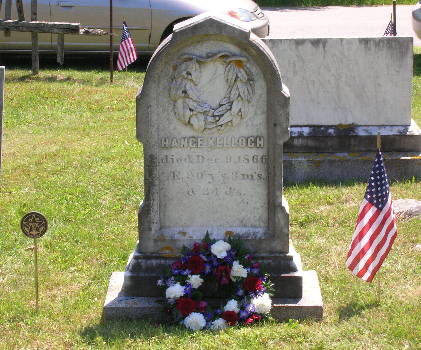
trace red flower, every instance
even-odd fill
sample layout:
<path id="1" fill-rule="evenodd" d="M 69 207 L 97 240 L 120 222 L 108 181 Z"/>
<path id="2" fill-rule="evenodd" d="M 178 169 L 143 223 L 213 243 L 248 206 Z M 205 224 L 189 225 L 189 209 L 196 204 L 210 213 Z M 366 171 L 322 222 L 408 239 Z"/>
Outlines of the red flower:
<path id="1" fill-rule="evenodd" d="M 190 258 L 187 264 L 187 269 L 191 271 L 192 274 L 199 274 L 203 271 L 205 267 L 205 263 L 203 259 L 200 256 L 196 255 Z"/>
<path id="2" fill-rule="evenodd" d="M 193 312 L 196 306 L 196 302 L 193 300 L 189 298 L 180 298 L 176 300 L 176 309 L 180 311 L 184 317 L 185 316 L 186 316 Z"/>
<path id="3" fill-rule="evenodd" d="M 225 265 L 221 265 L 216 268 L 214 273 L 215 273 L 217 279 L 221 285 L 224 285 L 229 283 L 230 279 L 231 269 L 229 266 Z"/>
<path id="4" fill-rule="evenodd" d="M 185 268 L 185 264 L 183 264 L 181 260 L 179 260 L 175 261 L 175 262 L 171 264 L 171 268 L 174 270 L 184 269 Z"/>
<path id="5" fill-rule="evenodd" d="M 221 316 L 221 318 L 225 320 L 229 326 L 233 326 L 237 323 L 238 319 L 238 316 L 236 312 L 232 311 L 225 311 Z"/>
<path id="6" fill-rule="evenodd" d="M 262 290 L 263 287 L 261 279 L 260 279 L 257 277 L 253 276 L 249 276 L 244 280 L 243 285 L 244 289 L 248 291 L 249 292 L 255 292 L 261 290 Z"/>
<path id="7" fill-rule="evenodd" d="M 207 242 L 203 241 L 202 243 L 202 247 L 205 251 L 206 250 L 209 248 L 209 244 Z"/>
<path id="8" fill-rule="evenodd" d="M 193 249 L 192 249 L 194 253 L 199 253 L 200 251 L 201 246 L 200 245 L 199 243 L 195 242 L 193 245 Z"/>
<path id="9" fill-rule="evenodd" d="M 258 321 L 262 319 L 262 316 L 256 315 L 254 314 L 252 315 L 245 320 L 246 325 L 247 324 L 251 324 L 256 321 Z"/>

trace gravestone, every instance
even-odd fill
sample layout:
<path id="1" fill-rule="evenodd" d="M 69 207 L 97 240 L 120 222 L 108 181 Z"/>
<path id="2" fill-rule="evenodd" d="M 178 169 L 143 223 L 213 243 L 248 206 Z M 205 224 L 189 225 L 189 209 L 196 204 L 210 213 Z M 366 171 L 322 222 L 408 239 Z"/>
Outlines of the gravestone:
<path id="1" fill-rule="evenodd" d="M 302 271 L 300 258 L 289 241 L 289 215 L 287 202 L 283 195 L 283 145 L 289 136 L 289 91 L 282 82 L 280 73 L 273 55 L 262 41 L 248 30 L 238 27 L 219 15 L 205 14 L 177 25 L 172 36 L 162 43 L 150 61 L 143 86 L 137 97 L 137 138 L 143 143 L 144 163 L 144 199 L 139 211 L 139 242 L 130 258 L 125 273 L 113 273 L 104 310 L 104 318 L 125 317 L 146 317 L 160 319 L 162 307 L 155 301 L 163 295 L 156 285 L 157 280 L 180 253 L 181 248 L 202 240 L 207 232 L 213 239 L 223 239 L 231 236 L 240 237 L 253 255 L 271 275 L 275 288 L 273 315 L 279 319 L 314 317 L 321 318 L 322 306 L 316 271 Z"/>

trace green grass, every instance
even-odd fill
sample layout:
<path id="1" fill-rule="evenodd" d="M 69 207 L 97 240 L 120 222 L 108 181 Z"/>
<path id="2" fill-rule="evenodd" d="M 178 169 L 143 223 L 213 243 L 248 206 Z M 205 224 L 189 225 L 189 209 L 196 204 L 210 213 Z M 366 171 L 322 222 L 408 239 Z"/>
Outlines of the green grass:
<path id="1" fill-rule="evenodd" d="M 255 0 L 261 6 L 281 7 L 288 6 L 307 7 L 330 6 L 360 6 L 383 5 L 391 5 L 393 0 Z M 414 5 L 416 2 L 416 0 L 397 0 L 397 5 Z"/>
<path id="2" fill-rule="evenodd" d="M 7 74 L 3 171 L 0 184 L 0 349 L 281 349 L 418 349 L 421 341 L 421 302 L 420 253 L 413 248 L 421 241 L 421 218 L 399 222 L 399 236 L 379 276 L 382 288 L 381 303 L 376 300 L 376 282 L 372 285 L 357 280 L 344 268 L 344 259 L 351 237 L 358 209 L 365 187 L 365 183 L 327 184 L 306 184 L 285 187 L 285 193 L 291 210 L 291 235 L 297 250 L 301 253 L 305 269 L 317 269 L 325 305 L 325 316 L 322 322 L 265 323 L 252 328 L 234 328 L 215 334 L 208 332 L 192 333 L 180 328 L 155 325 L 142 321 L 101 323 L 101 311 L 111 271 L 123 271 L 129 253 L 135 248 L 137 232 L 137 208 L 143 196 L 143 175 L 142 148 L 135 138 L 135 94 L 144 77 L 144 65 L 137 66 L 133 72 L 115 74 L 115 85 L 108 85 L 107 63 L 105 59 L 88 66 L 81 62 L 70 62 L 62 69 L 55 69 L 53 64 L 45 63 L 39 76 L 33 78 L 21 63 L 8 62 Z M 49 219 L 49 231 L 40 241 L 41 312 L 34 313 L 32 242 L 19 231 L 19 220 L 29 210 L 41 211 Z M 421 182 L 413 180 L 392 183 L 393 198 L 413 198 L 421 200 Z M 419 121 L 421 102 L 421 52 L 418 48 L 415 55 L 413 116 Z"/>

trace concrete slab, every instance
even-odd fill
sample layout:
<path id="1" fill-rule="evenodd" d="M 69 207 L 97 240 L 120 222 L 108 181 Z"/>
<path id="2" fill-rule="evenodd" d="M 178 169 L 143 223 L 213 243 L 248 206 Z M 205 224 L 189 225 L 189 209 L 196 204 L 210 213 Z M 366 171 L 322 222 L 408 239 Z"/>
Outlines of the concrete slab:
<path id="1" fill-rule="evenodd" d="M 383 152 L 421 152 L 421 131 L 418 125 L 412 120 L 410 125 L 394 126 L 366 126 L 344 125 L 318 126 L 304 127 L 292 126 L 290 129 L 290 139 L 284 144 L 284 152 L 330 153 L 347 152 L 371 152 L 376 151 L 377 145 L 377 134 L 381 135 L 381 148 Z"/>
<path id="2" fill-rule="evenodd" d="M 144 319 L 161 322 L 168 322 L 168 319 L 159 300 L 163 298 L 151 297 L 132 297 L 122 296 L 121 292 L 124 280 L 124 272 L 113 272 L 110 279 L 109 286 L 103 309 L 103 317 L 105 320 L 122 319 Z M 285 298 L 277 298 L 273 300 L 272 316 L 279 321 L 285 321 L 291 319 L 296 319 L 301 320 L 310 318 L 317 320 L 321 320 L 323 315 L 323 303 L 316 271 L 302 271 L 303 279 L 303 294 L 302 298 L 291 299 Z"/>
<path id="3" fill-rule="evenodd" d="M 321 320 L 323 316 L 323 303 L 320 288 L 316 271 L 312 270 L 307 271 L 303 271 L 303 294 L 302 298 L 296 299 L 273 299 L 273 305 L 271 313 L 273 317 L 279 321 L 286 321 L 290 319 L 302 320 L 307 319 Z"/>

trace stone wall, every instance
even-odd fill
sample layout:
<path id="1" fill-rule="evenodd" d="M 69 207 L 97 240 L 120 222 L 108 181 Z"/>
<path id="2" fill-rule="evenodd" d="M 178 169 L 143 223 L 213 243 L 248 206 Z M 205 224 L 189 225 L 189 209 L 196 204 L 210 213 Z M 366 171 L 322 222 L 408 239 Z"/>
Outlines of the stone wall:
<path id="1" fill-rule="evenodd" d="M 412 37 L 379 37 L 372 38 L 274 39 L 268 38 L 264 40 L 273 53 L 279 65 L 283 81 L 288 86 L 291 95 L 290 106 L 290 125 L 336 125 L 340 124 L 371 125 L 409 125 L 411 120 L 411 109 L 413 57 Z"/>

